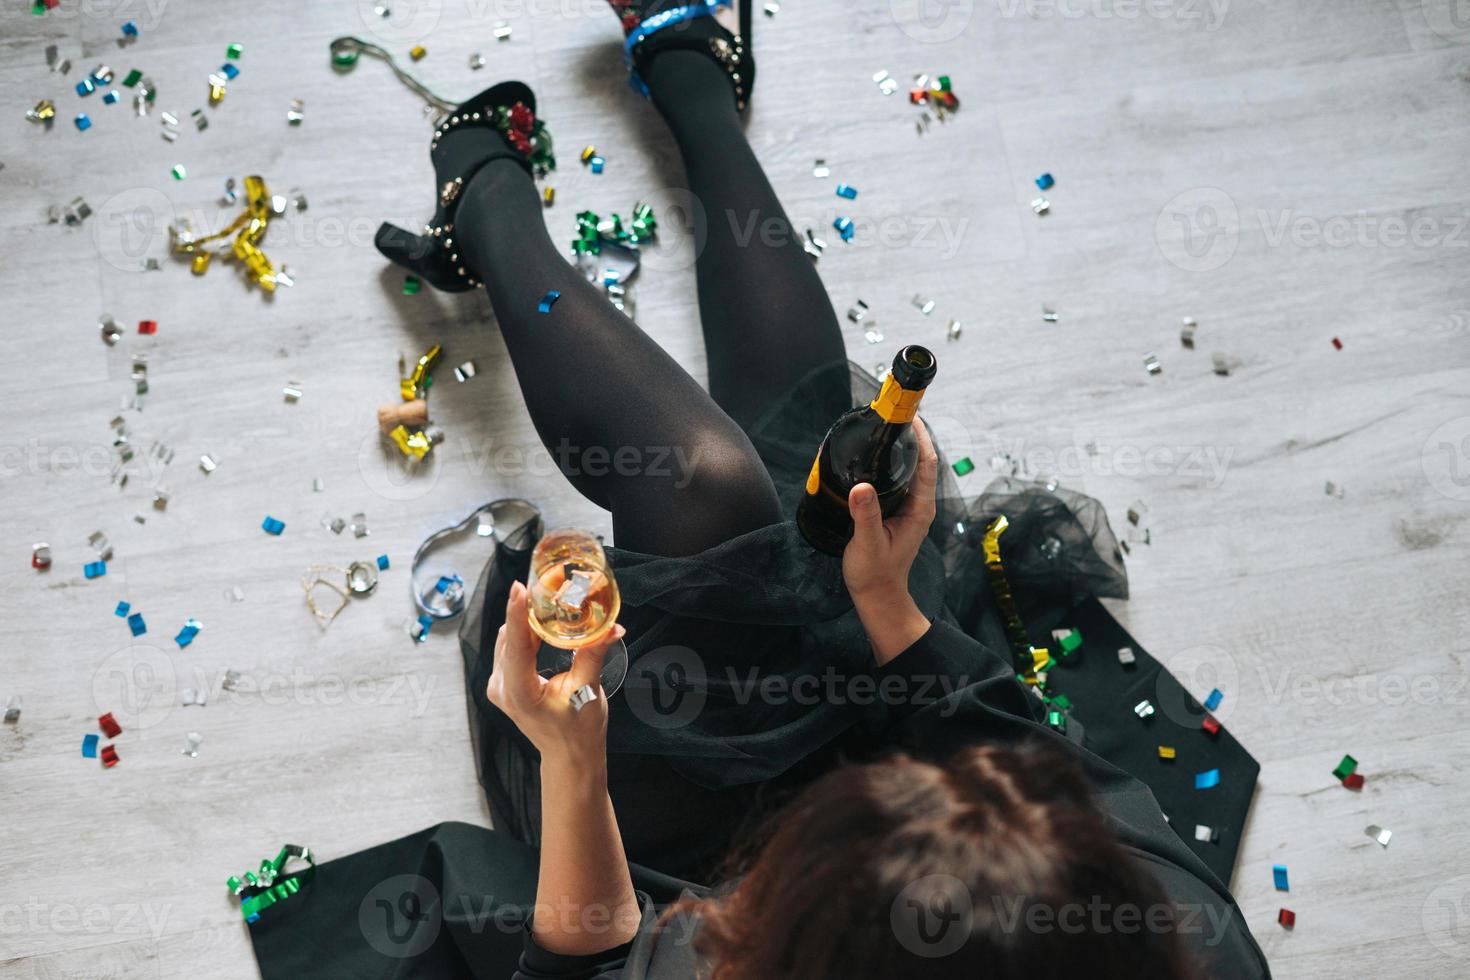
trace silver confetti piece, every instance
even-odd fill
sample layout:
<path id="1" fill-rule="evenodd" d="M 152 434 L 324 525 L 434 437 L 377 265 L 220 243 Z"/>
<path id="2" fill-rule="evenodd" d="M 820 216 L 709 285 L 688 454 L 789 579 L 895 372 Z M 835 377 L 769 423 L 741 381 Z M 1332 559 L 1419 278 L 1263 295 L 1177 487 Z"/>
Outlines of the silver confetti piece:
<path id="1" fill-rule="evenodd" d="M 1376 841 L 1382 848 L 1387 848 L 1393 835 L 1391 831 L 1376 825 L 1370 825 L 1365 828 L 1365 834 Z"/>
<path id="2" fill-rule="evenodd" d="M 13 724 L 17 723 L 22 711 L 22 699 L 20 695 L 13 695 L 8 700 L 4 712 L 4 722 L 8 724 Z"/>
<path id="3" fill-rule="evenodd" d="M 454 374 L 458 383 L 463 383 L 476 376 L 476 364 L 472 361 L 467 361 L 454 369 Z"/>
<path id="4" fill-rule="evenodd" d="M 185 739 L 185 746 L 181 753 L 192 758 L 198 756 L 198 751 L 203 739 L 202 735 L 196 732 L 188 732 Z"/>
<path id="5" fill-rule="evenodd" d="M 1154 353 L 1149 353 L 1144 356 L 1144 365 L 1148 374 L 1153 375 L 1157 375 L 1161 373 L 1161 364 Z"/>
<path id="6" fill-rule="evenodd" d="M 217 460 L 209 454 L 202 454 L 199 460 L 199 468 L 206 475 L 214 472 L 218 465 Z"/>

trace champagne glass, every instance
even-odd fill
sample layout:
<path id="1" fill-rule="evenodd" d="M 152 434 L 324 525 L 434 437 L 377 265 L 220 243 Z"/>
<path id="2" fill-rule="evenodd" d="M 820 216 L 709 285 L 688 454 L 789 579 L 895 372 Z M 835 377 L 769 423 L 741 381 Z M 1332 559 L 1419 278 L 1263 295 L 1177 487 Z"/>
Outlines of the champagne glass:
<path id="1" fill-rule="evenodd" d="M 538 673 L 548 678 L 571 669 L 577 649 L 600 641 L 614 626 L 621 607 L 620 593 L 601 544 L 595 536 L 579 529 L 561 528 L 547 531 L 533 550 L 528 580 L 528 607 L 530 626 L 544 640 L 537 656 Z M 619 639 L 609 646 L 600 677 L 604 695 L 610 698 L 622 686 L 629 665 L 626 643 Z"/>

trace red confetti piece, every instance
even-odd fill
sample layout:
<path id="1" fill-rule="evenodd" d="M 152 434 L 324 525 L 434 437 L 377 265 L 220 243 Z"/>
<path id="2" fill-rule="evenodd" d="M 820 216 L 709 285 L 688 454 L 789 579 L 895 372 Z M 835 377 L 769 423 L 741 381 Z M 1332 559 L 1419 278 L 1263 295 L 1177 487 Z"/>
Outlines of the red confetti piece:
<path id="1" fill-rule="evenodd" d="M 1288 929 L 1293 929 L 1296 921 L 1296 914 L 1291 910 L 1284 908 L 1280 908 L 1278 915 L 1278 923 Z"/>
<path id="2" fill-rule="evenodd" d="M 120 734 L 122 730 L 120 726 L 115 719 L 112 713 L 109 712 L 99 717 L 98 721 L 99 727 L 106 736 L 110 738 L 114 738 Z"/>
<path id="3" fill-rule="evenodd" d="M 1345 777 L 1342 781 L 1343 786 L 1351 790 L 1361 790 L 1365 782 L 1365 777 L 1358 773 L 1354 772 Z"/>
<path id="4" fill-rule="evenodd" d="M 100 749 L 100 757 L 104 767 L 109 769 L 118 763 L 119 759 L 118 753 L 114 745 L 110 744 Z"/>
<path id="5" fill-rule="evenodd" d="M 1331 341 L 1333 347 L 1337 350 L 1343 350 L 1343 344 L 1341 340 L 1337 337 L 1333 337 Z"/>
<path id="6" fill-rule="evenodd" d="M 144 320 L 139 322 L 138 327 L 138 333 L 144 335 L 154 335 L 157 331 L 157 322 L 152 320 Z"/>
<path id="7" fill-rule="evenodd" d="M 1217 735 L 1221 729 L 1220 723 L 1212 715 L 1206 715 L 1202 721 L 1201 728 L 1210 735 Z"/>

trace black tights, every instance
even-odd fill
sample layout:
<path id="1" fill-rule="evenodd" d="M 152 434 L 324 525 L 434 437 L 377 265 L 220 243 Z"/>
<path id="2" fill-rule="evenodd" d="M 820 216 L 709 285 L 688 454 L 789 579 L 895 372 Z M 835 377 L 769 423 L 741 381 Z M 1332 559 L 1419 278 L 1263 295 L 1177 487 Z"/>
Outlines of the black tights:
<path id="1" fill-rule="evenodd" d="M 699 304 L 709 364 L 709 393 L 643 331 L 610 304 L 563 256 L 545 231 L 541 200 L 531 179 L 514 162 L 498 160 L 481 169 L 465 190 L 456 218 L 458 244 L 486 286 L 538 435 L 580 493 L 612 513 L 615 543 L 622 548 L 669 556 L 689 555 L 783 519 L 774 487 L 746 432 L 766 407 L 809 371 L 846 357 L 840 328 L 824 288 L 742 132 L 725 72 L 704 54 L 671 49 L 655 58 L 645 77 L 682 153 L 692 194 L 703 210 L 694 216 Z M 560 290 L 560 298 L 546 316 L 537 307 L 548 290 Z"/>

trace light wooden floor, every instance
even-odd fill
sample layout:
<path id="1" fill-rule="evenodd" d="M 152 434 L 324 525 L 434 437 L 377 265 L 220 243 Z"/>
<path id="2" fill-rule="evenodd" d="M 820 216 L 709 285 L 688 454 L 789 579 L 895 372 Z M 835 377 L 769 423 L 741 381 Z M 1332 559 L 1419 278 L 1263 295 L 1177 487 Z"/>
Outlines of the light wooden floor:
<path id="1" fill-rule="evenodd" d="M 16 0 L 0 14 L 0 183 L 5 352 L 0 697 L 24 696 L 20 723 L 0 727 L 0 974 L 17 977 L 252 977 L 255 966 L 225 879 L 294 841 L 329 859 L 446 819 L 485 822 L 466 737 L 458 655 L 451 635 L 408 641 L 407 559 L 423 534 L 499 494 L 535 497 L 556 523 L 606 524 L 559 480 L 514 466 L 537 446 L 483 297 L 400 296 L 401 279 L 370 248 L 379 219 L 412 226 L 427 217 L 431 183 L 421 105 L 376 62 L 341 77 L 327 66 L 331 37 L 374 30 L 396 52 L 423 42 L 422 76 L 456 98 L 506 76 L 531 81 L 562 147 L 552 232 L 570 241 L 575 212 L 677 202 L 680 168 L 661 122 L 623 86 L 613 18 L 595 1 L 396 3 L 388 24 L 361 3 L 68 1 L 41 19 Z M 791 0 L 757 27 L 761 77 L 748 131 L 794 218 L 830 242 L 819 267 L 840 312 L 862 297 L 888 337 L 873 347 L 848 323 L 851 356 L 872 365 L 914 340 L 937 346 L 942 372 L 925 405 L 951 452 L 981 464 L 965 483 L 978 490 L 994 452 L 1012 452 L 1105 501 L 1117 528 L 1138 499 L 1153 543 L 1134 547 L 1125 623 L 1199 695 L 1222 688 L 1221 716 L 1264 765 L 1234 888 L 1280 978 L 1458 976 L 1470 968 L 1467 694 L 1470 479 L 1470 45 L 1470 11 L 1448 0 L 948 2 Z M 174 212 L 218 227 L 223 179 L 250 173 L 307 195 L 309 210 L 278 221 L 267 249 L 298 281 L 268 301 L 220 266 L 199 280 L 167 258 L 164 229 Z M 449 439 L 420 479 L 395 479 L 374 430 L 374 406 L 395 396 L 399 352 L 413 357 L 434 340 L 447 350 L 432 405 Z M 636 289 L 641 325 L 702 376 L 690 247 L 670 222 Z M 301 569 L 383 554 L 394 561 L 379 590 L 321 633 L 301 603 Z M 157 119 L 76 96 L 70 86 L 97 63 L 149 72 L 184 131 L 167 144 Z M 920 137 L 903 94 L 883 98 L 870 77 L 948 72 L 964 104 L 958 118 Z M 110 482 L 111 434 L 135 352 L 148 354 L 151 390 L 142 413 L 124 413 L 140 451 L 126 489 Z M 202 134 L 188 123 L 230 41 L 244 43 L 240 76 Z M 107 709 L 125 725 L 116 770 L 79 758 L 78 743 Z M 117 549 L 106 578 L 84 581 L 89 533 L 102 529 Z M 95 212 L 79 230 L 45 223 L 46 208 L 82 196 Z M 1341 789 L 1329 774 L 1345 751 L 1361 760 L 1365 791 Z M 320 518 L 366 512 L 371 537 L 333 536 Z M 133 641 L 112 607 L 125 599 L 146 616 L 149 633 Z M 97 316 L 111 312 L 130 332 L 111 350 L 98 339 Z M 49 133 L 22 118 L 45 95 L 62 117 Z M 45 575 L 26 567 L 32 541 L 50 541 L 57 565 Z M 1057 175 L 1047 217 L 1029 209 L 1041 171 Z M 609 160 L 600 178 L 576 163 L 589 142 Z M 170 640 L 189 616 L 205 627 L 187 651 Z M 45 68 L 47 42 L 74 62 L 64 79 Z M 839 212 L 860 224 L 849 246 L 828 227 Z M 211 688 L 207 707 L 179 707 L 180 689 Z M 1271 864 L 1290 866 L 1291 895 L 1272 891 Z M 143 36 L 125 51 L 113 43 L 129 17 Z M 449 368 L 472 358 L 480 376 L 457 386 Z M 1386 851 L 1363 835 L 1370 822 L 1395 832 Z M 1178 340 L 1184 316 L 1199 319 L 1196 350 Z M 175 451 L 171 466 L 146 461 L 155 439 Z M 149 504 L 155 479 L 172 491 L 166 512 Z M 219 690 L 226 668 L 244 673 L 242 692 Z M 180 754 L 189 730 L 205 736 L 197 759 Z M 1283 903 L 1299 914 L 1294 933 L 1274 924 Z M 286 125 L 291 98 L 305 99 L 305 124 Z M 280 539 L 259 530 L 267 513 L 287 522 Z M 1211 373 L 1215 351 L 1235 361 L 1229 378 Z M 927 318 L 909 302 L 916 291 L 938 302 Z M 856 202 L 833 196 L 836 180 L 860 189 Z M 961 341 L 944 342 L 948 319 L 965 323 Z M 131 332 L 139 319 L 158 320 L 156 337 Z M 95 124 L 80 134 L 69 119 L 82 108 Z M 293 406 L 280 393 L 289 380 L 306 392 Z"/>

